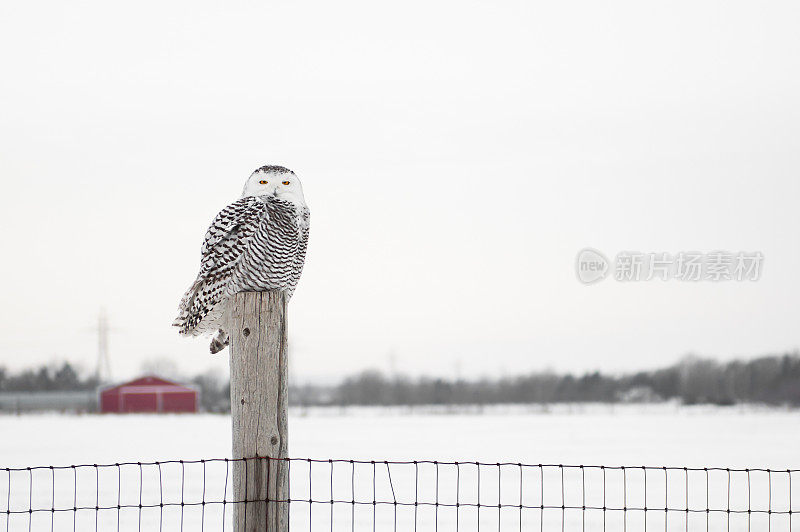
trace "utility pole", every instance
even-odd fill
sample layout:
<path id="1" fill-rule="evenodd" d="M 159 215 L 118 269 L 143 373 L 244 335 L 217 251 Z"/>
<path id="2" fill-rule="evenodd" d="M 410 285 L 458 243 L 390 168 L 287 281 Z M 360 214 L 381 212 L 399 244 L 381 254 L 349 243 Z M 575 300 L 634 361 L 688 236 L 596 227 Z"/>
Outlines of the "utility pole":
<path id="1" fill-rule="evenodd" d="M 98 383 L 109 382 L 112 377 L 109 357 L 108 352 L 108 337 L 109 329 L 107 313 L 105 309 L 101 308 L 98 317 L 98 323 L 97 327 L 98 337 L 98 353 L 96 371 L 96 379 Z"/>

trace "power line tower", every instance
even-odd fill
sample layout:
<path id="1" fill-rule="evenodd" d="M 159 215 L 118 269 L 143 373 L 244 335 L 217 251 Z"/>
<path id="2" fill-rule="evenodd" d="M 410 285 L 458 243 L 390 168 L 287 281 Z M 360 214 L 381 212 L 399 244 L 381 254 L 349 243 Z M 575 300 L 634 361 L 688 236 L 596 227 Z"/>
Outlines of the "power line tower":
<path id="1" fill-rule="evenodd" d="M 98 354 L 96 370 L 96 379 L 98 383 L 102 383 L 109 382 L 112 377 L 109 357 L 108 352 L 108 339 L 109 329 L 107 313 L 105 309 L 101 308 L 98 317 L 97 334 L 98 332 Z"/>

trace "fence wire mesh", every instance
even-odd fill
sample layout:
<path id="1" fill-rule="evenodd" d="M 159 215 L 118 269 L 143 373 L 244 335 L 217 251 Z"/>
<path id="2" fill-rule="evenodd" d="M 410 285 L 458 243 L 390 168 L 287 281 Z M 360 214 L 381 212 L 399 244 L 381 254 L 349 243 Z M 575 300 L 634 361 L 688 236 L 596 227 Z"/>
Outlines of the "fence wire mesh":
<path id="1" fill-rule="evenodd" d="M 299 531 L 547 531 L 792 531 L 800 501 L 795 484 L 800 470 L 619 466 L 428 461 L 391 461 L 287 458 L 289 496 L 284 500 L 234 499 L 232 485 L 233 466 L 238 462 L 267 461 L 268 468 L 277 459 L 257 458 L 244 460 L 218 459 L 11 468 L 0 468 L 0 531 L 232 531 L 232 506 L 239 504 L 288 505 L 290 530 Z"/>

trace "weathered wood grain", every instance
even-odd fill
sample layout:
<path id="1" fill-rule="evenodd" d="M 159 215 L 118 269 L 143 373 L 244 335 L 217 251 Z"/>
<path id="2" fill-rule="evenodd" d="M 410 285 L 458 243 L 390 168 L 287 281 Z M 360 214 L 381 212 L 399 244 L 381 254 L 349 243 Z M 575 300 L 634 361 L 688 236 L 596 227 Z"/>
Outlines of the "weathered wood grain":
<path id="1" fill-rule="evenodd" d="M 285 293 L 276 291 L 239 293 L 235 295 L 229 317 L 232 422 L 233 428 L 233 458 L 243 458 L 248 460 L 233 463 L 233 483 L 235 500 L 253 502 L 234 504 L 234 531 L 239 532 L 284 532 L 288 530 L 288 502 L 274 502 L 288 500 L 288 466 L 282 459 L 287 458 L 288 440 L 287 405 L 288 393 L 288 373 L 286 312 L 287 302 Z"/>

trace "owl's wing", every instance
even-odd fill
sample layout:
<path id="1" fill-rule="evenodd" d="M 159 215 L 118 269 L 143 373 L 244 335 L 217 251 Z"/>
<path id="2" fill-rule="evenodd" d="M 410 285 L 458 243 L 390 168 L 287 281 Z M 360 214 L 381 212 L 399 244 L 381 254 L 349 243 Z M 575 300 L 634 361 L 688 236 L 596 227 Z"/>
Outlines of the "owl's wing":
<path id="1" fill-rule="evenodd" d="M 198 331 L 197 326 L 221 300 L 236 265 L 241 258 L 250 240 L 267 214 L 266 205 L 256 197 L 250 196 L 241 199 L 225 207 L 216 217 L 207 231 L 201 249 L 201 268 L 196 280 L 182 298 L 179 308 L 179 315 L 173 323 L 181 334 L 192 335 L 206 331 Z"/>
<path id="2" fill-rule="evenodd" d="M 293 290 L 297 284 L 302 273 L 304 265 L 308 241 L 309 236 L 310 218 L 310 212 L 308 207 L 304 207 L 300 214 L 300 228 L 297 251 L 294 260 L 293 277 L 291 285 Z"/>

